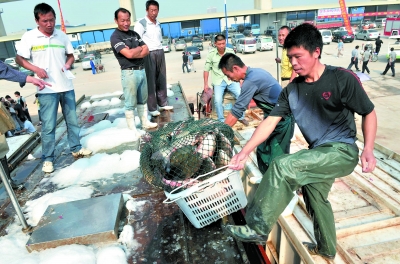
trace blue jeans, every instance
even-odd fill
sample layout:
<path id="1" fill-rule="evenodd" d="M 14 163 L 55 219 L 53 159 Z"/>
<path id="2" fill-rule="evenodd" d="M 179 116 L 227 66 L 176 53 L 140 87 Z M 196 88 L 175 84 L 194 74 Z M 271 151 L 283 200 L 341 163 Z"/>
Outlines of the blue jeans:
<path id="1" fill-rule="evenodd" d="M 79 136 L 80 129 L 77 118 L 76 109 L 75 94 L 74 90 L 65 92 L 44 94 L 39 93 L 38 98 L 40 105 L 42 124 L 42 131 L 41 135 L 42 145 L 42 160 L 54 162 L 55 138 L 56 125 L 58 106 L 60 103 L 63 115 L 66 123 L 68 135 L 68 143 L 72 152 L 77 152 L 82 148 Z"/>
<path id="2" fill-rule="evenodd" d="M 219 121 L 223 122 L 225 121 L 223 111 L 224 111 L 223 106 L 223 96 L 226 89 L 234 95 L 235 99 L 239 97 L 241 90 L 240 86 L 238 82 L 233 82 L 229 85 L 223 80 L 220 85 L 214 85 L 214 103 L 217 115 Z M 241 121 L 244 117 L 244 112 L 243 115 L 240 119 Z"/>
<path id="3" fill-rule="evenodd" d="M 148 90 L 145 69 L 140 70 L 121 70 L 121 79 L 125 100 L 125 109 L 130 111 L 135 109 L 138 104 L 147 104 L 148 94 Z"/>

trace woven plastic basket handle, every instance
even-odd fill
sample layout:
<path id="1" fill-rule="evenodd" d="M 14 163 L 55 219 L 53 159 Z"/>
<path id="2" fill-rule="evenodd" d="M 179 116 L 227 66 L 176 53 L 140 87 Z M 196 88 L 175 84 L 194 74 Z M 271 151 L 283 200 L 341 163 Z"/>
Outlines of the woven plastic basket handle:
<path id="1" fill-rule="evenodd" d="M 205 188 L 211 185 L 215 184 L 215 182 L 220 181 L 222 180 L 217 177 L 212 177 L 206 181 L 193 186 L 189 188 L 193 190 L 190 194 L 186 194 L 173 199 L 168 198 L 163 201 L 163 203 L 171 203 L 190 195 L 193 193 Z M 202 175 L 200 175 L 197 177 L 177 188 L 171 191 L 170 194 L 172 194 L 178 190 L 195 181 L 200 178 L 225 168 L 229 167 L 229 165 L 227 165 L 220 168 L 214 170 Z M 229 175 L 230 171 L 233 171 L 231 170 L 227 170 L 225 175 Z"/>

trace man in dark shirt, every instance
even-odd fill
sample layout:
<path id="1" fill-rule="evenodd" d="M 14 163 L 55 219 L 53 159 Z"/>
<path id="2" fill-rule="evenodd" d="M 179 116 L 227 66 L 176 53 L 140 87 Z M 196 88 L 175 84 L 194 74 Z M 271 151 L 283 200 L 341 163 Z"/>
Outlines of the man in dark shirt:
<path id="1" fill-rule="evenodd" d="M 383 42 L 380 38 L 380 37 L 379 35 L 375 43 L 376 49 L 375 47 L 375 52 L 378 56 L 382 43 L 383 45 Z"/>
<path id="2" fill-rule="evenodd" d="M 188 68 L 188 57 L 185 52 L 182 52 L 183 55 L 182 56 L 183 63 L 182 66 L 183 73 L 185 73 L 184 67 L 186 67 L 188 74 L 190 71 Z"/>
<path id="3" fill-rule="evenodd" d="M 129 129 L 133 130 L 137 137 L 140 137 L 140 133 L 136 129 L 134 115 L 134 110 L 136 106 L 138 113 L 143 128 L 152 128 L 157 127 L 157 123 L 153 123 L 148 120 L 148 114 L 147 101 L 148 95 L 146 74 L 144 67 L 144 57 L 150 53 L 147 46 L 136 32 L 129 29 L 131 23 L 130 20 L 131 14 L 126 8 L 119 8 L 114 12 L 115 22 L 118 26 L 111 36 L 110 40 L 113 51 L 121 67 L 121 79 L 125 100 L 125 116 Z"/>
<path id="4" fill-rule="evenodd" d="M 301 150 L 295 153 L 278 157 L 271 163 L 260 184 L 253 199 L 248 205 L 245 218 L 247 225 L 241 226 L 227 225 L 226 230 L 238 240 L 250 242 L 265 243 L 274 224 L 294 196 L 293 192 L 301 186 L 305 203 L 314 225 L 314 233 L 316 244 L 304 242 L 303 244 L 310 254 L 319 255 L 328 260 L 334 259 L 336 252 L 336 234 L 334 217 L 331 206 L 327 198 L 335 179 L 350 174 L 358 163 L 358 149 L 356 143 L 356 127 L 354 119 L 354 111 L 362 116 L 362 127 L 364 138 L 364 147 L 361 157 L 362 171 L 367 173 L 374 170 L 376 162 L 373 152 L 377 126 L 377 121 L 374 106 L 369 99 L 356 75 L 345 69 L 324 65 L 320 61 L 323 46 L 321 33 L 312 25 L 304 23 L 292 30 L 285 40 L 284 46 L 294 70 L 299 76 L 282 91 L 277 103 L 271 113 L 258 127 L 241 152 L 232 158 L 230 168 L 237 170 L 242 169 L 246 160 L 255 147 L 269 137 L 283 117 L 292 113 L 305 139 L 309 145 L 309 149 Z"/>
<path id="5" fill-rule="evenodd" d="M 225 120 L 226 125 L 233 126 L 243 114 L 252 99 L 253 99 L 259 108 L 263 110 L 264 114 L 264 119 L 268 117 L 271 111 L 275 105 L 282 90 L 276 79 L 269 73 L 263 69 L 257 68 L 251 68 L 245 65 L 239 57 L 231 53 L 226 53 L 221 59 L 218 66 L 222 71 L 231 81 L 238 82 L 243 81 L 241 88 L 241 92 L 232 109 Z M 293 135 L 294 127 L 294 121 L 291 114 L 281 120 L 270 137 L 257 147 L 257 161 L 259 170 L 263 174 L 266 172 L 273 159 L 283 154 L 288 154 L 290 150 L 290 142 Z"/>

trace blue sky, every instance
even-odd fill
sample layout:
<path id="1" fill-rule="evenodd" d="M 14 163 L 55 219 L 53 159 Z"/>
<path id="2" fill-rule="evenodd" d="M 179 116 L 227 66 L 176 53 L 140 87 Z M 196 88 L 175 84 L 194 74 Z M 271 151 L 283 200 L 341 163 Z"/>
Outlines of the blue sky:
<path id="1" fill-rule="evenodd" d="M 71 25 L 80 24 L 92 25 L 101 24 L 113 23 L 113 13 L 119 6 L 119 0 L 60 0 L 64 19 L 68 21 Z M 34 6 L 39 3 L 46 2 L 54 8 L 57 18 L 57 24 L 60 24 L 58 5 L 57 0 L 48 0 L 44 1 L 30 0 L 19 1 L 0 4 L 0 8 L 2 8 L 4 13 L 1 14 L 2 18 L 7 34 L 11 34 L 28 28 L 32 28 L 36 26 L 33 13 Z M 159 0 L 160 8 L 160 12 L 159 17 L 169 17 L 207 13 L 207 8 L 215 7 L 217 12 L 224 12 L 224 0 Z M 254 8 L 254 1 L 250 0 L 243 1 L 231 0 L 227 0 L 228 11 L 247 10 Z M 137 18 L 145 16 L 145 4 L 146 0 L 134 0 Z"/>

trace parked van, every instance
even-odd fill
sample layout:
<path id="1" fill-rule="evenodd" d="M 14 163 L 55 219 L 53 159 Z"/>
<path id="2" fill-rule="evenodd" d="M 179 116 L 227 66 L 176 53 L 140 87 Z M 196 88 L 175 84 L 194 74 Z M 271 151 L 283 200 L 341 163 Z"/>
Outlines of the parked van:
<path id="1" fill-rule="evenodd" d="M 237 47 L 237 52 L 242 52 L 242 54 L 247 53 L 255 53 L 256 49 L 256 39 L 254 38 L 241 38 L 243 39 L 238 39 L 236 47 Z"/>
<path id="2" fill-rule="evenodd" d="M 380 28 L 384 28 L 386 24 L 386 18 L 379 18 L 375 20 L 376 27 Z"/>
<path id="3" fill-rule="evenodd" d="M 329 30 L 319 30 L 322 36 L 323 44 L 327 44 L 329 45 L 332 41 L 332 32 Z"/>

